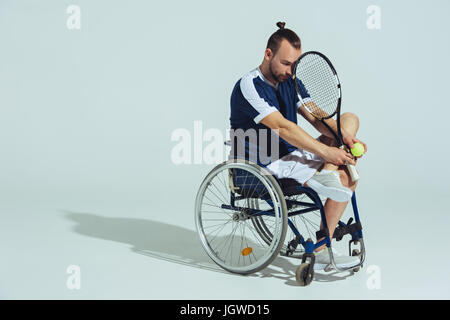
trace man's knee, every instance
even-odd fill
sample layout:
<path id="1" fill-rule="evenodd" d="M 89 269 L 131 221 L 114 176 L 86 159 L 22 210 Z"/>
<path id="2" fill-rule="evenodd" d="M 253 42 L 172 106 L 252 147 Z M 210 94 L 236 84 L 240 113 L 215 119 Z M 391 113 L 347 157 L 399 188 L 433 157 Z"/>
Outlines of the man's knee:
<path id="1" fill-rule="evenodd" d="M 341 115 L 341 121 L 345 126 L 349 126 L 349 125 L 357 130 L 359 127 L 359 119 L 357 115 L 353 113 L 349 112 L 345 112 L 345 113 Z"/>
<path id="2" fill-rule="evenodd" d="M 341 113 L 341 118 L 349 118 L 354 120 L 359 121 L 359 119 L 357 115 L 351 112 L 346 112 L 342 114 Z"/>

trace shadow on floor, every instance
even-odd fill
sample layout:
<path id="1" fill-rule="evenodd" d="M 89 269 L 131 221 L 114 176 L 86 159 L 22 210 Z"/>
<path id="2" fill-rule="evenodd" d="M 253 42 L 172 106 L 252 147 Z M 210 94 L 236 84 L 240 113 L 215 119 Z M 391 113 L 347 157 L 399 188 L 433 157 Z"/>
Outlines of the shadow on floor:
<path id="1" fill-rule="evenodd" d="M 64 210 L 65 218 L 74 223 L 72 230 L 77 233 L 89 237 L 123 243 L 130 245 L 133 252 L 154 258 L 216 272 L 226 273 L 235 276 L 244 276 L 227 272 L 214 263 L 204 251 L 196 231 L 191 230 L 178 226 L 151 220 L 130 218 L 115 218 L 86 213 L 75 212 Z M 272 277 L 285 281 L 285 285 L 298 286 L 295 277 L 295 271 L 302 261 L 294 258 L 288 258 L 279 256 L 267 267 L 261 271 L 243 277 L 257 277 L 261 278 Z M 351 272 L 337 276 L 335 272 L 331 273 L 315 272 L 314 281 L 327 282 L 343 280 L 352 274 Z"/>

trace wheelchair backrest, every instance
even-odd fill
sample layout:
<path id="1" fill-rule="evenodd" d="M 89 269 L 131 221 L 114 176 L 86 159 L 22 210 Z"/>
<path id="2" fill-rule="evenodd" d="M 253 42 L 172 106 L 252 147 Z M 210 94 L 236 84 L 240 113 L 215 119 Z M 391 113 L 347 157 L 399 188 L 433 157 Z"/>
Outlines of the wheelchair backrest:
<path id="1" fill-rule="evenodd" d="M 230 188 L 232 192 L 238 193 L 250 197 L 258 197 L 267 193 L 267 189 L 265 185 L 260 181 L 260 179 L 250 172 L 242 169 L 235 168 L 233 169 L 229 169 L 230 184 Z"/>

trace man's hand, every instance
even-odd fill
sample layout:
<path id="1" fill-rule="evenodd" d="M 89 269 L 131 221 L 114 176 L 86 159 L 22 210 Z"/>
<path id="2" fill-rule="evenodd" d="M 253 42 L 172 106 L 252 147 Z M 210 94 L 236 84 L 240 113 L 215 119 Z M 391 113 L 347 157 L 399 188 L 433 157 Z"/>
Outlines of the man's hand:
<path id="1" fill-rule="evenodd" d="M 351 164 L 354 165 L 356 164 L 356 160 L 355 162 L 354 157 L 351 153 L 345 151 L 345 150 L 334 147 L 328 147 L 322 156 L 326 162 L 328 162 L 338 166 L 341 165 Z"/>
<path id="2" fill-rule="evenodd" d="M 348 146 L 350 149 L 354 147 L 354 143 L 358 143 L 357 142 L 361 143 L 364 147 L 364 153 L 368 152 L 367 151 L 367 145 L 363 142 L 348 133 L 342 128 L 341 131 L 344 144 L 348 145 Z M 363 156 L 362 155 L 358 157 L 355 158 L 359 158 Z"/>

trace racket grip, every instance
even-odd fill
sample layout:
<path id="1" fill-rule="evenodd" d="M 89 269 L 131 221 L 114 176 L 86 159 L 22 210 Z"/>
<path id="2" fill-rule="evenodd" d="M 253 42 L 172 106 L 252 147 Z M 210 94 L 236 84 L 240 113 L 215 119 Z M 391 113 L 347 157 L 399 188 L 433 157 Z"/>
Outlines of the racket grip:
<path id="1" fill-rule="evenodd" d="M 359 175 L 354 165 L 348 164 L 347 167 L 351 177 L 352 181 L 354 182 L 358 180 L 359 180 Z"/>
<path id="2" fill-rule="evenodd" d="M 352 181 L 354 182 L 358 180 L 359 180 L 359 175 L 354 165 L 348 164 L 347 163 L 347 168 L 350 174 Z M 343 145 L 339 148 L 346 150 L 348 152 L 350 152 L 349 148 L 348 148 L 344 145 Z"/>

